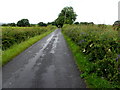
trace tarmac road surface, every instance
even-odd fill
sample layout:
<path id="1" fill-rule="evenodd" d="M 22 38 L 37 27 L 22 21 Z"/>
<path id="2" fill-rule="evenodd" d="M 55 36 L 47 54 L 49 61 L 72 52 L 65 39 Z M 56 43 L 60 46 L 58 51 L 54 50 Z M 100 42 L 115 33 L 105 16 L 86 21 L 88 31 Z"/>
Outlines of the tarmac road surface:
<path id="1" fill-rule="evenodd" d="M 5 65 L 2 69 L 3 74 L 2 78 L 3 80 L 2 84 L 3 83 L 2 87 L 5 88 L 86 88 L 86 84 L 85 84 L 83 79 L 80 78 L 80 73 L 76 65 L 72 55 L 69 49 L 68 48 L 60 29 L 58 29 L 53 32 L 27 49 L 19 55 L 12 60 L 12 61 Z"/>

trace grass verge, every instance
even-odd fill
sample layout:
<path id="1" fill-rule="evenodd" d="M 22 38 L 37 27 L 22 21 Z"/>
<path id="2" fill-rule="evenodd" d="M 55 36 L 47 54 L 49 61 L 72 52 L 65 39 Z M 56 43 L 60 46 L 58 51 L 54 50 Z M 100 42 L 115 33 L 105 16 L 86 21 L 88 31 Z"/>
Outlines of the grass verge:
<path id="1" fill-rule="evenodd" d="M 20 43 L 21 44 L 15 44 L 8 49 L 2 52 L 2 66 L 3 66 L 8 62 L 12 60 L 13 58 L 19 54 L 32 45 L 43 38 L 44 37 L 51 33 L 53 31 L 49 31 L 47 32 L 46 32 L 42 34 L 31 38 L 25 41 Z"/>
<path id="2" fill-rule="evenodd" d="M 73 55 L 75 59 L 75 61 L 79 69 L 82 73 L 80 76 L 85 79 L 86 85 L 87 83 L 87 88 L 120 88 L 119 86 L 117 86 L 110 84 L 110 82 L 102 78 L 97 76 L 96 73 L 89 74 L 88 71 L 89 73 L 90 69 L 94 68 L 94 64 L 88 61 L 87 57 L 81 52 L 78 50 L 80 50 L 78 45 L 77 45 L 67 36 L 63 33 L 65 39 Z"/>

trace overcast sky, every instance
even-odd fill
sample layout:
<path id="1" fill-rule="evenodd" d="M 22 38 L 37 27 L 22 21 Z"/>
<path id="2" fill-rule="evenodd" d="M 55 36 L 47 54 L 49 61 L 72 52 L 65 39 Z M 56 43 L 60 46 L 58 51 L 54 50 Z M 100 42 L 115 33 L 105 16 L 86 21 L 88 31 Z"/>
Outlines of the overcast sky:
<path id="1" fill-rule="evenodd" d="M 81 22 L 93 22 L 97 24 L 99 23 L 112 24 L 114 23 L 114 21 L 118 20 L 118 3 L 120 0 L 1 0 L 0 3 L 0 7 L 1 11 L 0 16 L 0 22 L 8 23 L 15 22 L 15 23 L 19 20 L 25 18 L 29 19 L 30 23 L 32 23 L 45 22 L 45 23 L 54 21 L 58 16 L 58 15 L 65 6 L 72 6 L 77 15 L 78 15 L 76 21 Z"/>

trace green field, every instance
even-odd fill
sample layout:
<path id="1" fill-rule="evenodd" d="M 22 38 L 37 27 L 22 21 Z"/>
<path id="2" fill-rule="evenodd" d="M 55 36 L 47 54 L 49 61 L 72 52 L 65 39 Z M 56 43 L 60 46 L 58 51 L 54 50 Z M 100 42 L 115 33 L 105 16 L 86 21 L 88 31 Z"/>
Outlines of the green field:
<path id="1" fill-rule="evenodd" d="M 120 74 L 120 61 L 119 63 L 120 57 L 120 43 L 118 37 L 118 31 L 114 30 L 113 30 L 112 26 L 106 26 L 104 27 L 96 25 L 65 25 L 62 30 L 63 30 L 63 33 L 72 51 L 78 65 L 83 74 L 80 76 L 86 79 L 86 83 L 87 82 L 89 87 L 96 88 L 104 87 L 107 88 L 116 88 L 120 87 L 120 80 L 119 82 Z"/>
<path id="2" fill-rule="evenodd" d="M 2 27 L 2 65 L 4 65 L 11 60 L 16 56 L 29 47 L 36 42 L 44 37 L 49 34 L 57 28 L 53 26 L 48 26 L 46 27 Z"/>
<path id="3" fill-rule="evenodd" d="M 2 50 L 5 50 L 10 47 L 16 43 L 17 43 L 17 44 L 22 42 L 28 39 L 37 35 L 40 35 L 46 32 L 54 29 L 56 27 L 50 26 L 46 27 L 2 27 L 2 42 L 3 46 L 2 44 Z"/>

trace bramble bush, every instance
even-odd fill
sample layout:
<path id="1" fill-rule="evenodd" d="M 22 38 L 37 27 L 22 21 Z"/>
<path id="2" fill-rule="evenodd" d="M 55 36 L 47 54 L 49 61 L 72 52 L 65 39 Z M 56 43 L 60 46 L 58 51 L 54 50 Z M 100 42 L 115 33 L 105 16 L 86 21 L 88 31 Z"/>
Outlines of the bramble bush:
<path id="1" fill-rule="evenodd" d="M 111 82 L 115 82 L 120 83 L 119 79 L 120 75 L 120 62 L 119 64 L 120 58 L 120 43 L 118 37 L 118 31 L 113 30 L 112 26 L 105 26 L 105 28 L 104 28 L 99 25 L 65 25 L 62 30 L 64 31 L 62 32 L 66 35 L 80 47 L 80 52 L 83 52 L 88 58 L 89 62 L 91 62 L 95 65 L 94 68 L 90 69 L 91 70 L 87 72 L 90 73 L 95 73 L 102 78 L 104 78 L 109 81 Z"/>

